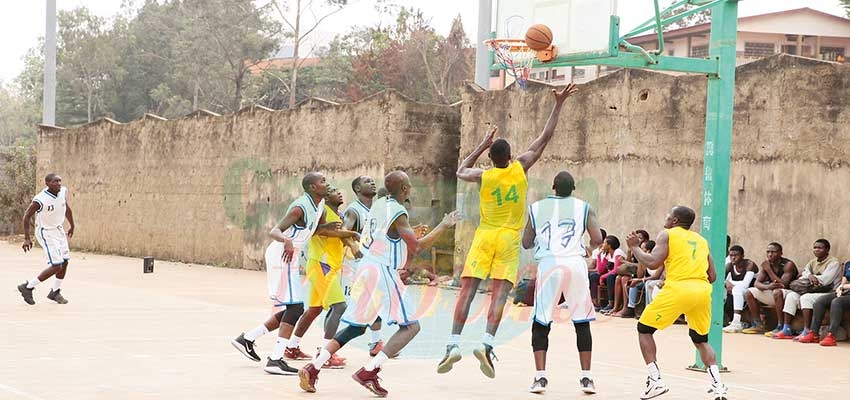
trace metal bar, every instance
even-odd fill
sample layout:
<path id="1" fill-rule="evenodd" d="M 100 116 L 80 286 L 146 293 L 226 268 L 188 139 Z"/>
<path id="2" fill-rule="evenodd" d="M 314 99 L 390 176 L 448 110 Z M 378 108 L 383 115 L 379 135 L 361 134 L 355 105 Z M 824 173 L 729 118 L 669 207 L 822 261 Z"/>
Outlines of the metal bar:
<path id="1" fill-rule="evenodd" d="M 489 90 L 489 66 L 492 65 L 492 54 L 484 43 L 485 40 L 489 39 L 492 29 L 492 0 L 479 0 L 478 28 L 477 33 L 477 42 L 475 64 L 475 74 L 474 79 L 476 84 L 486 90 Z"/>
<path id="2" fill-rule="evenodd" d="M 630 43 L 625 40 L 622 40 L 621 43 L 625 48 L 631 52 L 641 54 L 646 60 L 650 64 L 656 64 L 657 62 L 653 56 L 649 52 L 643 48 L 639 46 L 634 45 Z"/>
<path id="3" fill-rule="evenodd" d="M 727 0 L 715 0 L 710 3 L 700 6 L 682 13 L 663 20 L 661 21 L 661 25 L 664 26 L 668 25 L 673 22 L 677 21 L 715 6 L 719 3 L 725 2 Z M 627 39 L 650 30 L 653 29 L 653 26 L 641 26 L 624 35 L 622 38 Z M 665 14 L 671 9 L 669 8 L 662 13 Z"/>
<path id="4" fill-rule="evenodd" d="M 654 0 L 655 17 L 656 29 L 658 41 L 657 51 L 656 54 L 663 54 L 664 47 L 663 32 L 663 27 L 661 19 L 660 9 L 658 0 Z"/>
<path id="5" fill-rule="evenodd" d="M 637 68 L 662 71 L 673 71 L 713 75 L 718 74 L 718 63 L 716 59 L 699 59 L 683 57 L 665 56 L 655 56 L 655 64 L 650 64 L 641 53 L 621 52 L 617 55 L 611 57 L 605 51 L 595 53 L 583 53 L 560 57 L 551 62 L 544 63 L 534 60 L 533 68 L 550 68 L 572 66 L 604 65 L 628 68 Z M 505 68 L 499 65 L 492 65 L 491 70 L 500 70 Z"/>
<path id="6" fill-rule="evenodd" d="M 641 29 L 641 32 L 651 29 L 654 22 L 656 21 L 654 17 L 645 21 L 633 29 L 634 30 L 623 37 L 630 37 L 634 31 Z M 688 0 L 680 0 L 679 2 L 672 4 L 665 9 L 661 15 L 665 15 L 682 6 L 690 2 Z"/>
<path id="7" fill-rule="evenodd" d="M 45 46 L 45 55 L 43 77 L 43 101 L 42 124 L 50 126 L 55 126 L 56 88 L 56 53 L 57 45 L 56 22 L 56 0 L 46 0 L 46 7 Z"/>

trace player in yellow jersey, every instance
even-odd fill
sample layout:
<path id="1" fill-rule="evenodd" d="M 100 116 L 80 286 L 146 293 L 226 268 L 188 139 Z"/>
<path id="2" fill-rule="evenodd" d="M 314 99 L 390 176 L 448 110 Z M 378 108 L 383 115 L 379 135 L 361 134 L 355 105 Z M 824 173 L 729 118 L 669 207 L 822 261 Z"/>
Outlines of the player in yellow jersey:
<path id="1" fill-rule="evenodd" d="M 298 321 L 293 335 L 285 351 L 284 356 L 290 359 L 311 359 L 311 357 L 303 353 L 299 347 L 300 340 L 318 315 L 324 310 L 329 310 L 324 325 L 324 345 L 332 339 L 338 328 L 340 319 L 346 308 L 346 301 L 341 284 L 341 273 L 344 254 L 344 241 L 350 238 L 360 238 L 357 232 L 340 229 L 333 232 L 334 236 L 315 235 L 310 238 L 307 253 L 307 265 L 306 269 L 307 277 L 310 283 L 310 294 L 308 308 Z M 343 197 L 341 191 L 334 187 L 329 187 L 325 199 L 325 222 L 336 227 L 341 226 L 342 222 L 338 209 L 343 202 Z M 323 368 L 341 368 L 345 366 L 344 359 L 334 356 L 324 364 Z M 358 245 L 350 243 L 356 249 Z"/>
<path id="2" fill-rule="evenodd" d="M 472 351 L 480 363 L 481 371 L 491 379 L 496 375 L 492 361 L 494 337 L 499 326 L 508 294 L 517 278 L 520 248 L 520 233 L 525 223 L 527 181 L 526 173 L 538 160 L 553 136 L 564 101 L 578 90 L 574 84 L 570 84 L 560 91 L 553 90 L 555 103 L 543 131 L 531 144 L 528 150 L 513 160 L 511 154 L 510 144 L 504 139 L 493 140 L 498 128 L 493 126 L 475 150 L 463 160 L 457 171 L 457 177 L 464 181 L 480 184 L 480 223 L 475 233 L 461 276 L 461 287 L 454 310 L 452 333 L 444 357 L 438 365 L 437 373 L 445 373 L 451 370 L 454 363 L 462 359 L 459 347 L 460 336 L 468 317 L 470 306 L 481 281 L 489 276 L 492 280 L 492 295 L 487 317 L 486 331 L 482 340 L 483 346 Z M 485 170 L 473 167 L 478 159 L 487 149 L 494 168 Z"/>
<path id="3" fill-rule="evenodd" d="M 715 400 L 725 400 L 727 389 L 721 382 L 714 350 L 708 342 L 708 336 L 711 320 L 711 301 L 712 283 L 717 277 L 707 241 L 697 233 L 689 230 L 695 220 L 695 212 L 688 207 L 676 206 L 667 215 L 663 230 L 657 235 L 655 248 L 649 254 L 639 248 L 640 239 L 635 231 L 628 235 L 627 244 L 638 261 L 650 268 L 665 267 L 667 275 L 664 287 L 644 311 L 637 326 L 640 347 L 649 372 L 646 388 L 641 395 L 640 399 L 650 399 L 662 395 L 669 390 L 662 381 L 656 361 L 656 346 L 653 335 L 656 330 L 664 329 L 673 324 L 680 315 L 686 315 L 690 336 L 699 353 L 711 379 L 710 393 Z"/>

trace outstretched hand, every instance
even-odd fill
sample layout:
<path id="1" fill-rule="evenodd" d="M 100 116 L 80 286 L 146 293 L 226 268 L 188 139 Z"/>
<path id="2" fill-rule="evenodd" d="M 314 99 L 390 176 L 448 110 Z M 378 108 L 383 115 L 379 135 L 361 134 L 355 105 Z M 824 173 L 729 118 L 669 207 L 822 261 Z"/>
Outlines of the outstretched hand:
<path id="1" fill-rule="evenodd" d="M 638 236 L 637 232 L 632 232 L 627 235 L 626 241 L 629 248 L 637 246 L 640 244 L 640 236 Z"/>
<path id="2" fill-rule="evenodd" d="M 445 215 L 442 220 L 441 223 L 449 227 L 455 226 L 459 219 L 459 212 L 455 210 Z"/>
<path id="3" fill-rule="evenodd" d="M 574 83 L 570 83 L 560 91 L 558 91 L 555 89 L 552 90 L 553 93 L 557 102 L 561 103 L 574 94 L 578 91 L 577 87 Z"/>
<path id="4" fill-rule="evenodd" d="M 498 131 L 498 127 L 496 125 L 492 125 L 488 131 L 485 135 L 482 141 L 478 147 L 483 150 L 487 149 L 493 144 L 495 135 Z"/>

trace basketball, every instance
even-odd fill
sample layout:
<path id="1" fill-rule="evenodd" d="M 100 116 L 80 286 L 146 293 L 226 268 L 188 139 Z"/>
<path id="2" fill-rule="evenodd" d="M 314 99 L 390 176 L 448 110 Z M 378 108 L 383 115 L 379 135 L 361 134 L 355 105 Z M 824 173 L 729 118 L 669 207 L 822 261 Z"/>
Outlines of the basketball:
<path id="1" fill-rule="evenodd" d="M 548 26 L 541 24 L 534 24 L 526 31 L 525 41 L 529 48 L 539 51 L 547 49 L 552 43 L 553 37 L 552 32 Z"/>

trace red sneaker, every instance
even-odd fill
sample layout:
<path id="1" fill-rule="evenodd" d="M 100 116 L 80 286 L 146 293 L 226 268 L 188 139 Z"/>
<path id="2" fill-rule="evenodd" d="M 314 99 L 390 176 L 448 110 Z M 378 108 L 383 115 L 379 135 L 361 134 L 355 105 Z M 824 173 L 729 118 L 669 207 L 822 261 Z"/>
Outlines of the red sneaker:
<path id="1" fill-rule="evenodd" d="M 823 346 L 836 346 L 837 344 L 836 340 L 833 334 L 832 333 L 828 333 L 824 338 L 824 339 L 820 341 L 820 345 Z"/>
<path id="2" fill-rule="evenodd" d="M 346 365 L 345 360 L 341 358 L 336 356 L 336 354 L 331 354 L 331 357 L 326 361 L 322 367 L 324 369 L 343 369 Z"/>
<path id="3" fill-rule="evenodd" d="M 389 392 L 379 385 L 380 378 L 377 373 L 380 372 L 380 368 L 376 368 L 372 371 L 366 371 L 365 368 L 360 368 L 356 373 L 352 375 L 352 378 L 375 395 L 379 397 L 386 397 Z"/>
<path id="4" fill-rule="evenodd" d="M 383 344 L 382 340 L 377 342 L 369 343 L 369 355 L 373 357 L 380 353 L 383 348 Z"/>
<path id="5" fill-rule="evenodd" d="M 775 339 L 785 340 L 789 340 L 794 338 L 793 334 L 787 333 L 785 331 L 781 331 L 775 334 L 774 334 L 772 338 Z"/>
<path id="6" fill-rule="evenodd" d="M 292 348 L 286 347 L 284 353 L 284 358 L 292 360 L 310 360 L 313 358 L 301 351 L 299 347 Z"/>
<path id="7" fill-rule="evenodd" d="M 797 337 L 797 341 L 801 343 L 818 343 L 820 340 L 819 335 L 815 334 L 814 332 L 810 330 L 805 335 L 801 335 Z"/>
<path id="8" fill-rule="evenodd" d="M 300 379 L 299 385 L 301 389 L 307 392 L 312 393 L 316 393 L 316 384 L 318 379 L 318 375 L 320 371 L 314 367 L 312 363 L 309 363 L 304 367 L 298 371 L 299 381 Z"/>

